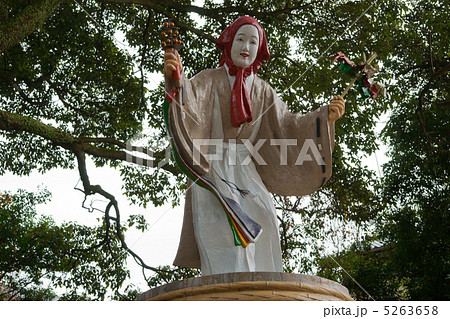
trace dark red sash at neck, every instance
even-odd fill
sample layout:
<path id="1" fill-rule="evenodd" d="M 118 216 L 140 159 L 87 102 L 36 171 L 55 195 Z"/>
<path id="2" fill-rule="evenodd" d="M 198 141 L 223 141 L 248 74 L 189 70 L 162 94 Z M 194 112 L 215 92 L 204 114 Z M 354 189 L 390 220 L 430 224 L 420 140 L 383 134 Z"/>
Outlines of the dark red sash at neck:
<path id="1" fill-rule="evenodd" d="M 248 76 L 251 75 L 253 66 L 250 66 L 244 69 L 244 68 L 237 67 L 234 63 L 226 63 L 229 68 L 229 74 L 236 77 L 233 86 L 231 96 L 231 117 L 232 125 L 237 128 L 241 126 L 241 124 L 252 121 L 252 109 L 250 97 L 245 81 Z"/>

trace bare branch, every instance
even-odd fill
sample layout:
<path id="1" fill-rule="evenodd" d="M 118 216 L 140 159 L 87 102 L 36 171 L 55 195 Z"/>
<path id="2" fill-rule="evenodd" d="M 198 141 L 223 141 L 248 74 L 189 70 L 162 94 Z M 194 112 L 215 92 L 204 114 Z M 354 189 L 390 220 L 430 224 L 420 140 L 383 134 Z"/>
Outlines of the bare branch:
<path id="1" fill-rule="evenodd" d="M 110 221 L 113 220 L 116 226 L 115 230 L 117 238 L 119 239 L 122 249 L 129 253 L 137 262 L 139 266 L 153 271 L 163 276 L 163 273 L 171 273 L 172 271 L 161 270 L 147 265 L 134 251 L 129 248 L 124 239 L 120 222 L 120 212 L 117 201 L 114 196 L 106 191 L 99 185 L 91 185 L 89 179 L 86 167 L 84 151 L 79 148 L 75 152 L 77 159 L 80 176 L 83 184 L 85 194 L 88 195 L 99 194 L 108 199 L 109 201 L 105 210 L 105 221 L 106 225 L 105 236 L 103 241 L 89 248 L 89 250 L 106 244 L 112 256 L 114 255 L 110 246 Z M 111 218 L 110 213 L 110 209 L 114 207 L 116 214 L 115 218 Z M 119 259 L 114 257 L 115 261 Z"/>

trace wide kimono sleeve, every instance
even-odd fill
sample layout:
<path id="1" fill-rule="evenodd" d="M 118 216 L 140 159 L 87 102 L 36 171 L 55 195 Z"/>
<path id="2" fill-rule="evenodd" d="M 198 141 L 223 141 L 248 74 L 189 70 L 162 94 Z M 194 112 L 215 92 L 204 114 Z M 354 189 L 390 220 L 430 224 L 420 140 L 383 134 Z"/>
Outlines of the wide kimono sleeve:
<path id="1" fill-rule="evenodd" d="M 170 136 L 175 146 L 174 151 L 178 153 L 178 157 L 183 159 L 183 165 L 178 164 L 189 177 L 187 185 L 187 189 L 185 202 L 183 223 L 179 246 L 176 257 L 173 264 L 176 266 L 194 268 L 200 268 L 200 258 L 193 228 L 193 216 L 191 199 L 192 195 L 191 184 L 195 181 L 197 176 L 206 174 L 210 170 L 210 165 L 203 155 L 200 155 L 199 163 L 195 163 L 193 159 L 194 142 L 195 138 L 204 139 L 210 138 L 213 104 L 214 106 L 212 93 L 216 84 L 219 71 L 215 70 L 205 70 L 188 80 L 183 72 L 181 75 L 181 81 L 177 83 L 166 77 L 166 92 L 175 92 L 168 109 L 168 119 L 167 123 Z"/>
<path id="2" fill-rule="evenodd" d="M 194 161 L 194 143 L 195 139 L 205 139 L 210 138 L 212 109 L 212 98 L 211 94 L 214 83 L 214 72 L 211 70 L 205 70 L 188 80 L 184 73 L 181 74 L 181 79 L 178 83 L 166 77 L 166 91 L 171 94 L 168 116 L 168 128 L 170 136 L 174 141 L 176 145 L 176 151 L 180 158 L 184 159 L 187 166 L 196 173 L 202 175 L 206 174 L 209 170 L 210 165 L 201 152 L 199 152 L 200 156 L 198 161 Z"/>
<path id="3" fill-rule="evenodd" d="M 267 189 L 272 193 L 284 196 L 301 196 L 310 194 L 318 190 L 331 177 L 332 159 L 332 151 L 334 147 L 334 123 L 330 125 L 328 121 L 328 104 L 314 111 L 304 114 L 290 112 L 287 106 L 269 85 L 264 82 L 260 87 L 263 98 L 262 104 L 263 108 L 261 123 L 257 138 L 265 141 L 258 151 L 264 161 L 255 161 L 259 173 Z"/>

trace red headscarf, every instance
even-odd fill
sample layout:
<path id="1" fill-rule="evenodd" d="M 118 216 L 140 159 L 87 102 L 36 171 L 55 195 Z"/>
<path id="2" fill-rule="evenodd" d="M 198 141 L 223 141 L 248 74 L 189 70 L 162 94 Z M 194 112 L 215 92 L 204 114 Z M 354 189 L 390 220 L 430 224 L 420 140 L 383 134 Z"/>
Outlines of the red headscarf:
<path id="1" fill-rule="evenodd" d="M 219 61 L 219 66 L 222 66 L 225 62 L 229 68 L 230 75 L 235 75 L 236 77 L 232 91 L 231 102 L 231 119 L 234 127 L 240 127 L 241 124 L 252 121 L 252 110 L 250 97 L 245 82 L 245 78 L 249 76 L 252 70 L 255 74 L 260 66 L 264 64 L 270 57 L 267 45 L 266 37 L 263 29 L 259 22 L 252 17 L 242 16 L 237 19 L 223 31 L 216 41 L 216 47 L 223 52 Z M 259 35 L 259 47 L 256 59 L 255 60 L 252 65 L 244 69 L 236 66 L 231 59 L 231 48 L 235 34 L 241 26 L 246 24 L 252 25 L 257 28 Z"/>

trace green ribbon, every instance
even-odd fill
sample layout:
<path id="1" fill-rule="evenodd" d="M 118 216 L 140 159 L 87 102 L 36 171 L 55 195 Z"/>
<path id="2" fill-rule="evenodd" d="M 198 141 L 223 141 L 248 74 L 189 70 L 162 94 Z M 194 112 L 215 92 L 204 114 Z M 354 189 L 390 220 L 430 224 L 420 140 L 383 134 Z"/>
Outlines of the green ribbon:
<path id="1" fill-rule="evenodd" d="M 352 69 L 354 67 L 345 62 L 341 62 L 339 66 L 339 69 L 343 71 L 345 73 L 349 75 Z"/>
<path id="2" fill-rule="evenodd" d="M 344 61 L 339 64 L 339 69 L 345 73 L 353 77 L 354 77 L 361 71 L 364 66 L 352 65 L 349 64 Z M 356 82 L 359 88 L 359 92 L 361 96 L 360 99 L 363 100 L 368 99 L 366 98 L 371 97 L 371 93 L 368 88 L 365 87 L 363 80 L 363 79 L 368 76 L 364 73 L 362 73 Z"/>

